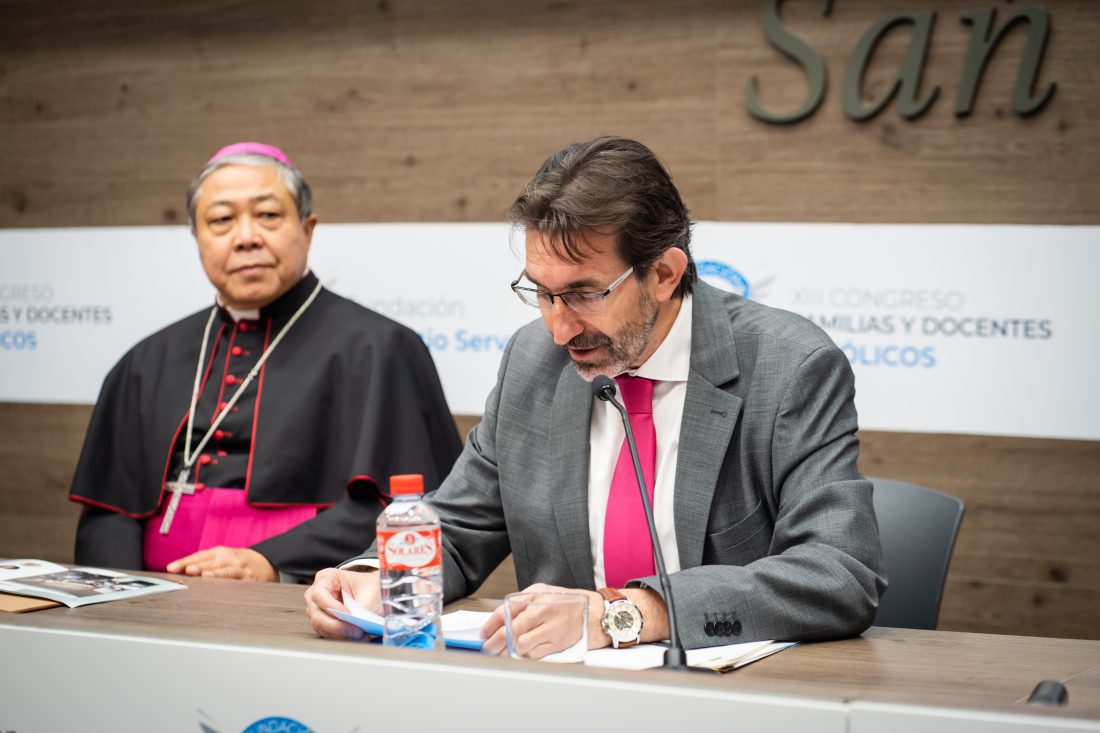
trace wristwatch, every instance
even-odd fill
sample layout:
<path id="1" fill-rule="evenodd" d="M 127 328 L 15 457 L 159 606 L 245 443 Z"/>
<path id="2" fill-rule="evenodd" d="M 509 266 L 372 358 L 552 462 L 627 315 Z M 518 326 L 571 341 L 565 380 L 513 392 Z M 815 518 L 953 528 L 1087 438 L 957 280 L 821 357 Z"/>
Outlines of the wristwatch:
<path id="1" fill-rule="evenodd" d="M 639 643 L 643 624 L 642 616 L 638 607 L 618 590 L 610 588 L 603 588 L 598 591 L 604 599 L 605 610 L 601 622 L 602 629 L 611 639 L 613 648 L 624 648 L 633 646 Z"/>

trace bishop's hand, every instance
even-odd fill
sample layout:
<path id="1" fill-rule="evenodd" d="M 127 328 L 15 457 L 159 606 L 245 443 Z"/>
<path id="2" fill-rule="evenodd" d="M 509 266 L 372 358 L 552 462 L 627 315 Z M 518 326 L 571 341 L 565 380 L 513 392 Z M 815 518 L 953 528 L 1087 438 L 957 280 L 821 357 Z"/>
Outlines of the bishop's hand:
<path id="1" fill-rule="evenodd" d="M 235 548 L 223 546 L 216 546 L 180 558 L 168 564 L 166 570 L 171 573 L 179 573 L 191 576 L 230 578 L 257 581 L 277 581 L 279 577 L 277 571 L 262 554 L 249 548 Z"/>

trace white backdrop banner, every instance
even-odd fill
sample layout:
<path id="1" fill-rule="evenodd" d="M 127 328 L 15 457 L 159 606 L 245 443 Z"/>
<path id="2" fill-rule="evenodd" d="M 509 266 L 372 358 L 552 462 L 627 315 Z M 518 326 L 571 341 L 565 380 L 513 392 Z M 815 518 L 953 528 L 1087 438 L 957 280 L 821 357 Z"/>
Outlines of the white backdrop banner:
<path id="1" fill-rule="evenodd" d="M 695 229 L 694 252 L 702 280 L 807 317 L 825 329 L 854 364 L 861 426 L 865 429 L 1100 439 L 1100 391 L 1096 376 L 1100 359 L 1100 290 L 1093 281 L 1100 270 L 1100 227 L 915 225 L 752 224 L 700 222 Z M 184 227 L 0 230 L 0 401 L 93 403 L 105 373 L 138 339 L 212 302 L 212 291 L 202 272 L 191 235 Z M 506 286 L 523 267 L 504 224 L 330 224 L 317 227 L 310 265 L 329 288 L 410 326 L 421 335 L 436 361 L 452 411 L 478 415 L 493 384 L 501 352 L 514 329 L 538 315 L 518 302 Z"/>

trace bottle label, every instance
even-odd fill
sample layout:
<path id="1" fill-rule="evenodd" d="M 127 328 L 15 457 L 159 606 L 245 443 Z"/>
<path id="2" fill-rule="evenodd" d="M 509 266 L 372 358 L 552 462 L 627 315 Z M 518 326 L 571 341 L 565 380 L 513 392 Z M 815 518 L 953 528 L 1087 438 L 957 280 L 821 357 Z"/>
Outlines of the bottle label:
<path id="1" fill-rule="evenodd" d="M 402 530 L 378 532 L 379 559 L 382 570 L 408 570 L 442 565 L 442 554 L 439 527 L 428 530 Z"/>

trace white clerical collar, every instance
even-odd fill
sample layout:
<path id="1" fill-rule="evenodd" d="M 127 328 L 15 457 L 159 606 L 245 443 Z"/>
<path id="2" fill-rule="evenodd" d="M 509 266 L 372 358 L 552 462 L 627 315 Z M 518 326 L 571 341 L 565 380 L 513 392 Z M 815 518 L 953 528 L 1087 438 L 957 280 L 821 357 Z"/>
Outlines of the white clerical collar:
<path id="1" fill-rule="evenodd" d="M 216 302 L 218 306 L 224 308 L 233 319 L 235 323 L 244 320 L 258 320 L 260 317 L 260 309 L 256 308 L 252 309 L 238 309 L 224 304 L 220 296 L 220 293 L 216 293 Z M 310 269 L 307 267 L 302 276 L 304 278 L 309 275 Z"/>
<path id="2" fill-rule="evenodd" d="M 219 295 L 216 298 L 217 304 L 228 312 L 235 322 L 239 322 L 242 320 L 258 320 L 260 317 L 260 311 L 258 308 L 250 309 L 238 309 L 231 306 L 225 305 Z"/>
<path id="3" fill-rule="evenodd" d="M 667 335 L 654 353 L 636 370 L 627 373 L 632 376 L 638 376 L 659 381 L 676 382 L 686 382 L 689 376 L 691 352 L 692 314 L 691 295 L 687 294 L 683 298 L 677 315 Z"/>

